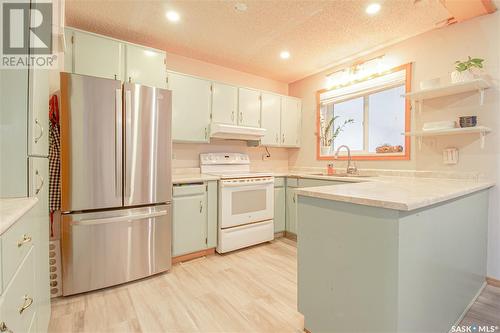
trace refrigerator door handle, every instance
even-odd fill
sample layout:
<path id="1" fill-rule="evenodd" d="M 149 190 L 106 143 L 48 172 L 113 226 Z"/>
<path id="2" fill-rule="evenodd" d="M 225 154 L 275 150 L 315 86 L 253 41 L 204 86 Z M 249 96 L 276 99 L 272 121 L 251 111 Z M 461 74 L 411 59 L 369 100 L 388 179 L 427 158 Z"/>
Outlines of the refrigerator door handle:
<path id="1" fill-rule="evenodd" d="M 73 226 L 82 226 L 99 225 L 103 224 L 121 222 L 137 220 L 142 219 L 153 218 L 161 216 L 167 215 L 167 210 L 159 211 L 154 212 L 131 215 L 114 217 L 97 219 L 92 219 L 77 221 L 72 221 L 71 224 Z"/>
<path id="2" fill-rule="evenodd" d="M 116 196 L 121 197 L 123 196 L 123 190 L 122 183 L 123 185 L 122 174 L 122 132 L 123 134 L 122 125 L 122 121 L 123 117 L 122 110 L 122 89 L 115 89 L 115 192 Z"/>
<path id="3" fill-rule="evenodd" d="M 132 128 L 131 124 L 132 120 L 132 109 L 131 111 L 132 103 L 132 91 L 125 88 L 125 119 L 126 123 L 125 130 L 125 140 L 126 140 L 125 144 L 127 148 L 124 151 L 125 157 L 125 161 L 127 161 L 133 156 L 126 155 L 132 153 L 127 150 L 131 147 Z M 125 192 L 124 194 L 124 198 L 128 198 L 130 195 L 130 186 L 132 185 L 127 182 L 131 180 L 128 176 L 129 170 L 125 170 L 124 185 Z M 126 166 L 129 164 L 126 162 L 125 165 Z"/>

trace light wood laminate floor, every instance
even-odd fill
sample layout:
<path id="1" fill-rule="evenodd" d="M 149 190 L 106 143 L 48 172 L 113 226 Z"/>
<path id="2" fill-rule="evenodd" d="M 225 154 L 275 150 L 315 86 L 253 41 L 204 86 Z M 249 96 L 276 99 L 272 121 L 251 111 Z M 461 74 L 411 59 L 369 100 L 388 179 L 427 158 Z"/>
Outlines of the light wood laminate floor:
<path id="1" fill-rule="evenodd" d="M 286 239 L 280 239 L 269 243 L 223 255 L 214 255 L 174 265 L 171 272 L 113 288 L 55 300 L 52 306 L 52 317 L 49 332 L 243 332 L 303 332 L 303 317 L 297 310 L 297 278 L 296 247 L 294 242 Z"/>
<path id="2" fill-rule="evenodd" d="M 52 317 L 49 332 L 254 332 L 303 332 L 303 317 L 297 310 L 296 249 L 295 242 L 282 238 L 269 244 L 265 244 L 221 256 L 215 255 L 180 264 L 174 265 L 171 272 L 113 288 L 55 300 L 52 306 Z M 500 326 L 500 289 L 488 285 L 463 320 L 461 325 L 493 325 Z"/>

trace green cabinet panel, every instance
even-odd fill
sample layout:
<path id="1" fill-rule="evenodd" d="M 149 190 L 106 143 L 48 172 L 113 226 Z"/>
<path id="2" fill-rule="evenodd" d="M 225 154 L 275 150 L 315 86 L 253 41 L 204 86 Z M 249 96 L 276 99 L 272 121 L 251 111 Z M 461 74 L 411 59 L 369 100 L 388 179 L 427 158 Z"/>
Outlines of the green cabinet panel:
<path id="1" fill-rule="evenodd" d="M 173 256 L 177 256 L 202 250 L 206 248 L 207 242 L 207 194 L 205 189 L 203 192 L 173 197 L 173 233 L 172 250 Z M 206 188 L 205 185 L 191 185 L 196 186 Z"/>
<path id="2" fill-rule="evenodd" d="M 207 196 L 208 206 L 207 205 L 208 212 L 207 241 L 206 248 L 213 248 L 217 246 L 217 234 L 218 212 L 218 181 L 209 181 L 208 184 L 208 198 Z"/>
<path id="3" fill-rule="evenodd" d="M 283 187 L 276 187 L 274 190 L 274 232 L 281 232 L 285 231 L 286 223 L 286 189 Z"/>
<path id="4" fill-rule="evenodd" d="M 211 181 L 204 183 L 174 185 L 173 192 L 173 201 L 172 252 L 174 257 L 207 249 L 216 247 L 217 243 L 218 193 L 218 185 L 217 181 Z"/>
<path id="5" fill-rule="evenodd" d="M 287 186 L 286 193 L 286 231 L 296 234 L 297 228 L 297 200 L 296 189 Z"/>

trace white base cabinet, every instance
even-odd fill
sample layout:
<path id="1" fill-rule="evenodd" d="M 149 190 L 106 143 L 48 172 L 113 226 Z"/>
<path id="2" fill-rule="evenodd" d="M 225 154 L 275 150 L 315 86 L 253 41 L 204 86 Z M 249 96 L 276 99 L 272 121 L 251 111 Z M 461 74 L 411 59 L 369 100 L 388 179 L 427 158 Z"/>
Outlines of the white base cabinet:
<path id="1" fill-rule="evenodd" d="M 217 181 L 211 181 L 206 183 L 186 184 L 180 184 L 174 185 L 173 192 L 172 256 L 175 257 L 208 249 L 216 246 L 217 220 Z"/>

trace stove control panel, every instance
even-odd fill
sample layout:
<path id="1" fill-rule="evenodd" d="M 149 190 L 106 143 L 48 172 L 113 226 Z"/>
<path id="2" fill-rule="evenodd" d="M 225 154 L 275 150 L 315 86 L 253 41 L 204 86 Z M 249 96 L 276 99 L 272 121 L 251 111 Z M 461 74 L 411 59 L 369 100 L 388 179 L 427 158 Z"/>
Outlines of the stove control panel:
<path id="1" fill-rule="evenodd" d="M 205 153 L 200 155 L 200 165 L 220 165 L 241 164 L 245 165 L 250 163 L 250 159 L 248 155 L 239 153 Z"/>

